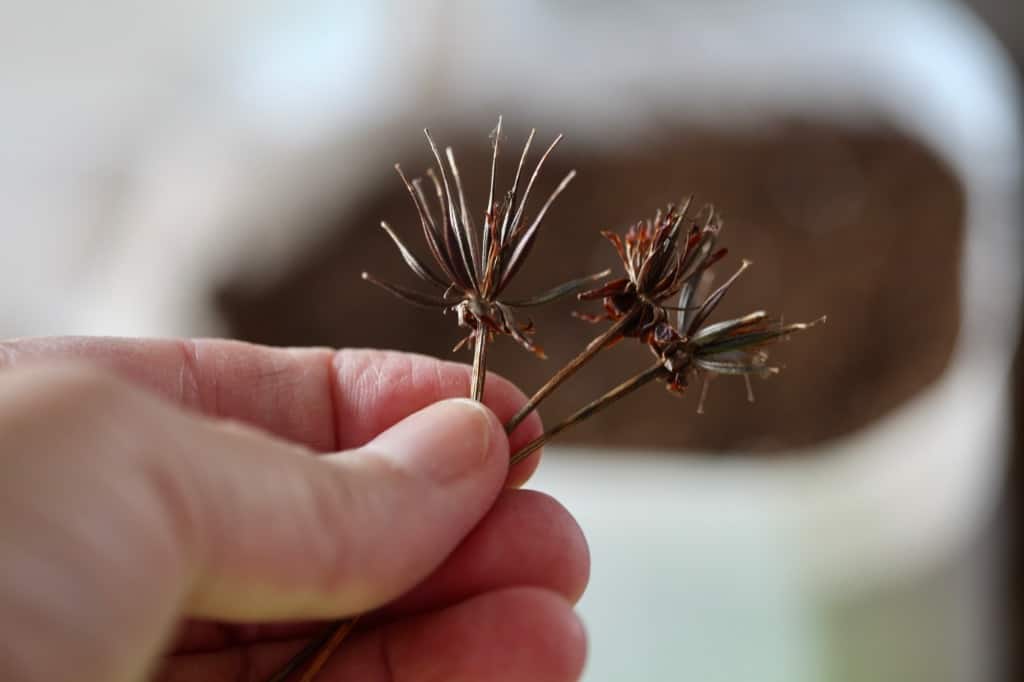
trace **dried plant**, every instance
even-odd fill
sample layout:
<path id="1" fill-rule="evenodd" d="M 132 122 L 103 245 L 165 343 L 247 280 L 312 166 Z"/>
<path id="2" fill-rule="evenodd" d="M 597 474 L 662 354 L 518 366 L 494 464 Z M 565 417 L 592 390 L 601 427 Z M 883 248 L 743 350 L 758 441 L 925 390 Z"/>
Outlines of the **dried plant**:
<path id="1" fill-rule="evenodd" d="M 603 299 L 605 315 L 576 315 L 591 322 L 606 320 L 617 322 L 628 317 L 629 323 L 618 332 L 622 337 L 637 337 L 647 343 L 656 329 L 667 321 L 670 307 L 666 302 L 683 292 L 683 296 L 691 296 L 701 273 L 727 254 L 726 248 L 714 249 L 722 226 L 712 207 L 706 208 L 706 217 L 702 227 L 695 224 L 684 227 L 691 200 L 687 199 L 678 208 L 670 204 L 663 213 L 660 209 L 653 219 L 636 223 L 627 230 L 624 239 L 614 232 L 605 231 L 601 234 L 613 245 L 622 263 L 625 276 L 613 280 L 596 289 L 579 294 L 579 300 Z"/>
<path id="2" fill-rule="evenodd" d="M 503 294 L 528 257 L 536 241 L 539 227 L 549 208 L 575 176 L 575 170 L 568 173 L 545 200 L 531 221 L 525 221 L 525 211 L 531 190 L 547 158 L 563 137 L 559 134 L 539 158 L 530 177 L 520 195 L 520 182 L 535 131 L 529 133 L 517 166 L 511 188 L 499 200 L 495 200 L 495 183 L 502 128 L 501 117 L 492 133 L 492 157 L 487 205 L 479 233 L 473 222 L 452 147 L 446 147 L 447 170 L 429 130 L 423 130 L 438 168 L 426 171 L 436 195 L 437 215 L 432 209 L 419 178 L 409 180 L 398 164 L 394 165 L 417 210 L 425 240 L 439 273 L 418 258 L 385 221 L 380 225 L 395 244 L 407 266 L 436 291 L 424 293 L 362 273 L 362 278 L 413 304 L 447 312 L 454 311 L 459 325 L 471 330 L 452 350 L 456 351 L 472 342 L 474 349 L 470 394 L 473 399 L 482 400 L 486 374 L 486 348 L 496 335 L 507 335 L 537 356 L 544 357 L 542 349 L 533 342 L 533 322 L 517 323 L 512 310 L 541 305 L 578 293 L 608 274 L 608 270 L 563 283 L 526 299 L 503 299 Z M 316 656 L 301 678 L 301 682 L 312 680 L 333 650 L 342 642 L 355 625 L 357 617 L 335 621 L 322 636 L 308 645 L 271 678 L 270 682 L 283 682 L 311 657 Z M 449 171 L 455 188 L 453 194 Z"/>
<path id="3" fill-rule="evenodd" d="M 609 231 L 601 233 L 613 244 L 622 264 L 622 275 L 587 291 L 594 281 L 608 275 L 608 271 L 567 282 L 526 300 L 508 300 L 502 296 L 533 247 L 541 221 L 551 205 L 575 175 L 572 171 L 561 181 L 529 222 L 523 220 L 528 197 L 544 162 L 562 137 L 558 136 L 542 154 L 520 197 L 520 179 L 535 132 L 528 135 L 510 190 L 496 201 L 494 190 L 501 129 L 500 117 L 493 136 L 489 193 L 481 229 L 474 228 L 452 149 L 446 147 L 447 169 L 429 132 L 424 130 L 438 168 L 427 171 L 436 195 L 437 215 L 432 209 L 419 179 L 408 180 L 399 166 L 395 166 L 417 209 L 428 248 L 439 272 L 422 262 L 385 222 L 382 226 L 411 270 L 436 291 L 426 294 L 364 274 L 364 278 L 410 303 L 456 313 L 459 325 L 470 330 L 454 349 L 474 343 L 471 396 L 479 401 L 483 393 L 487 344 L 497 335 L 507 335 L 535 354 L 544 355 L 533 341 L 533 324 L 516 322 L 513 309 L 544 304 L 575 293 L 583 301 L 602 300 L 603 315 L 576 315 L 589 321 L 612 323 L 577 355 L 555 373 L 505 426 L 509 433 L 552 392 L 602 350 L 628 337 L 647 346 L 656 359 L 651 365 L 564 419 L 512 455 L 512 464 L 521 461 L 563 431 L 591 417 L 650 382 L 660 379 L 674 394 L 682 394 L 697 374 L 705 378 L 697 410 L 702 411 L 709 378 L 733 374 L 744 377 L 751 401 L 750 376 L 767 377 L 779 371 L 768 363 L 767 346 L 824 320 L 787 324 L 760 311 L 721 322 L 707 323 L 722 299 L 750 264 L 747 260 L 726 282 L 709 293 L 712 266 L 727 254 L 717 244 L 722 225 L 718 214 L 709 206 L 699 219 L 688 218 L 689 200 L 668 207 L 648 220 L 633 224 L 622 237 Z M 353 629 L 358 617 L 336 621 L 273 676 L 270 682 L 283 682 L 315 656 L 300 680 L 310 682 L 333 651 Z"/>
<path id="4" fill-rule="evenodd" d="M 454 193 L 438 149 L 428 130 L 424 131 L 441 177 L 431 169 L 427 172 L 436 193 L 438 215 L 434 214 L 419 179 L 408 180 L 399 165 L 395 166 L 417 209 L 428 248 L 443 276 L 418 259 L 386 222 L 380 224 L 398 248 L 405 262 L 420 279 L 434 287 L 435 293 L 423 293 L 377 279 L 365 271 L 362 277 L 410 303 L 456 313 L 458 324 L 471 330 L 452 350 L 457 350 L 472 341 L 474 345 L 472 397 L 479 400 L 482 396 L 486 365 L 486 344 L 496 335 L 509 335 L 526 349 L 542 357 L 544 352 L 532 341 L 533 323 L 520 324 L 515 320 L 513 309 L 541 305 L 578 292 L 608 272 L 600 273 L 561 284 L 529 298 L 517 300 L 500 299 L 513 278 L 518 273 L 536 242 L 539 227 L 550 206 L 575 176 L 575 170 L 568 173 L 548 197 L 531 221 L 523 220 L 530 192 L 545 161 L 563 137 L 558 135 L 540 157 L 520 196 L 520 179 L 536 130 L 531 130 L 523 149 L 511 187 L 500 200 L 495 200 L 494 189 L 502 123 L 500 118 L 493 133 L 490 185 L 482 226 L 479 232 L 473 223 L 452 148 L 445 149 L 449 168 L 455 187 Z"/>
<path id="5" fill-rule="evenodd" d="M 660 209 L 652 219 L 636 223 L 627 230 L 624 239 L 609 230 L 601 234 L 612 243 L 622 263 L 623 275 L 595 289 L 579 294 L 581 300 L 603 299 L 605 315 L 576 315 L 591 322 L 608 321 L 614 323 L 594 340 L 538 390 L 505 425 L 509 433 L 550 394 L 599 352 L 626 337 L 636 337 L 647 343 L 657 328 L 665 323 L 671 306 L 667 303 L 682 292 L 684 297 L 692 296 L 702 274 L 727 253 L 726 249 L 715 249 L 722 224 L 712 207 L 707 207 L 703 224 L 687 223 L 691 200 L 687 199 L 678 205 L 669 205 L 663 213 Z"/>
<path id="6" fill-rule="evenodd" d="M 688 385 L 689 376 L 696 372 L 702 372 L 709 376 L 722 375 L 740 375 L 746 380 L 749 400 L 754 402 L 748 379 L 754 375 L 766 378 L 778 372 L 779 368 L 767 364 L 768 356 L 763 349 L 766 345 L 825 321 L 825 317 L 806 323 L 786 324 L 780 320 L 770 318 L 765 311 L 756 311 L 741 317 L 700 327 L 738 276 L 749 266 L 749 260 L 745 262 L 733 277 L 714 293 L 691 315 L 685 310 L 680 311 L 677 327 L 662 325 L 655 332 L 650 344 L 665 369 L 668 390 L 681 394 Z M 704 390 L 697 411 L 703 412 Z"/>
<path id="7" fill-rule="evenodd" d="M 697 410 L 702 413 L 709 378 L 720 375 L 738 375 L 743 377 L 747 386 L 748 400 L 754 401 L 749 379 L 753 374 L 765 378 L 777 373 L 780 368 L 768 365 L 767 345 L 826 321 L 824 316 L 809 323 L 786 323 L 772 319 L 763 311 L 757 311 L 738 318 L 702 326 L 750 263 L 744 260 L 737 272 L 696 306 L 690 305 L 699 286 L 698 280 L 706 268 L 698 267 L 684 279 L 683 285 L 676 292 L 680 294 L 679 305 L 673 308 L 676 315 L 675 325 L 668 322 L 668 311 L 653 313 L 662 319 L 646 327 L 637 326 L 635 336 L 647 345 L 657 358 L 652 365 L 577 411 L 513 454 L 512 463 L 523 460 L 561 432 L 589 418 L 653 380 L 658 379 L 665 381 L 667 389 L 677 394 L 683 394 L 694 374 L 704 374 L 704 380 Z"/>

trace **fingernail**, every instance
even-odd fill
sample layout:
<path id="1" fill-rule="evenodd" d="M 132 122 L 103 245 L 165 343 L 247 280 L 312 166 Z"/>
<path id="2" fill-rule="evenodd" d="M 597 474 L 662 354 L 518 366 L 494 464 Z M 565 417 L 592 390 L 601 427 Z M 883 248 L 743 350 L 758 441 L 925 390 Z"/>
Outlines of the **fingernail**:
<path id="1" fill-rule="evenodd" d="M 443 485 L 451 483 L 478 469 L 490 455 L 491 437 L 491 418 L 487 409 L 478 402 L 467 399 L 455 399 L 437 403 L 408 418 L 381 436 L 375 444 L 390 455 L 401 461 L 402 465 Z"/>

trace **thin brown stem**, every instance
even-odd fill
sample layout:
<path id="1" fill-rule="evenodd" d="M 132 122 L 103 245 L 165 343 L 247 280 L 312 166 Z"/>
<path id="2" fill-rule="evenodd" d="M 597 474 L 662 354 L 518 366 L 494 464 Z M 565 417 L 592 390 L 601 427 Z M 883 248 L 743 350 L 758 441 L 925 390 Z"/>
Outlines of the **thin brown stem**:
<path id="1" fill-rule="evenodd" d="M 322 667 L 331 654 L 341 643 L 350 632 L 358 620 L 358 616 L 336 621 L 329 624 L 322 633 L 313 639 L 282 666 L 267 682 L 284 682 L 302 667 L 308 661 L 315 656 L 315 659 L 301 679 L 305 682 L 311 679 Z"/>
<path id="2" fill-rule="evenodd" d="M 634 376 L 585 406 L 513 454 L 510 461 L 513 465 L 523 460 L 561 432 L 589 418 L 658 377 L 665 369 L 660 361 L 646 370 Z"/>
<path id="3" fill-rule="evenodd" d="M 321 670 L 333 653 L 349 634 L 355 626 L 360 616 L 357 616 L 340 622 L 325 645 L 321 648 L 305 672 L 300 679 L 300 682 L 311 682 Z"/>
<path id="4" fill-rule="evenodd" d="M 506 433 L 511 434 L 516 428 L 550 394 L 617 337 L 625 327 L 633 322 L 639 311 L 638 307 L 631 310 L 613 325 L 589 343 L 583 351 L 571 360 L 538 389 L 511 419 L 505 425 Z"/>
<path id="5" fill-rule="evenodd" d="M 471 399 L 482 402 L 487 367 L 486 366 L 486 359 L 488 339 L 488 334 L 486 329 L 482 328 L 477 330 L 475 337 L 474 354 L 471 378 Z"/>

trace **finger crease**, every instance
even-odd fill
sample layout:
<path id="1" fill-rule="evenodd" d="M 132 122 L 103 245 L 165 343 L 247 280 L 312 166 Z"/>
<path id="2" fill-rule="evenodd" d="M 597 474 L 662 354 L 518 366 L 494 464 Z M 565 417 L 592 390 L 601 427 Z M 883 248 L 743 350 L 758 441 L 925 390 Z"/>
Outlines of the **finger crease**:
<path id="1" fill-rule="evenodd" d="M 181 357 L 181 365 L 179 369 L 178 394 L 179 402 L 184 406 L 203 410 L 203 400 L 199 384 L 198 357 L 198 349 L 194 341 L 187 339 L 182 339 L 180 343 Z"/>
<path id="2" fill-rule="evenodd" d="M 385 682 L 396 682 L 397 678 L 395 671 L 393 648 L 391 642 L 393 630 L 393 626 L 383 626 L 380 631 L 379 642 L 379 654 L 384 675 Z"/>
<path id="3" fill-rule="evenodd" d="M 243 644 L 236 647 L 238 664 L 236 678 L 238 682 L 256 682 L 254 675 L 253 657 L 252 646 L 249 644 Z"/>
<path id="4" fill-rule="evenodd" d="M 330 433 L 331 452 L 336 452 L 341 449 L 340 398 L 340 383 L 335 367 L 340 351 L 327 354 L 327 367 L 326 376 L 328 384 L 327 391 L 330 413 L 329 423 Z"/>
<path id="5" fill-rule="evenodd" d="M 7 342 L 0 342 L 0 369 L 9 368 L 15 366 L 15 360 L 16 352 L 12 346 L 12 345 Z"/>

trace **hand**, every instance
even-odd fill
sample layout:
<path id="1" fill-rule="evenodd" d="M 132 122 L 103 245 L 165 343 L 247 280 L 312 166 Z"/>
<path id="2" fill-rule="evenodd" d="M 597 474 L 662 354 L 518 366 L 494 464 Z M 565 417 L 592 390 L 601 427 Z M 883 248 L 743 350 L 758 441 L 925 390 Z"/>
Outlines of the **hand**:
<path id="1" fill-rule="evenodd" d="M 29 681 L 262 680 L 323 628 L 315 621 L 371 611 L 331 659 L 319 679 L 367 682 L 575 680 L 582 667 L 586 639 L 571 607 L 586 585 L 589 558 L 580 530 L 564 509 L 543 494 L 502 487 L 523 482 L 537 464 L 533 457 L 508 472 L 509 444 L 500 425 L 525 399 L 500 376 L 488 379 L 484 409 L 466 400 L 437 401 L 467 394 L 469 368 L 420 356 L 388 352 L 268 349 L 234 342 L 56 339 L 0 342 L 0 679 Z M 541 433 L 535 415 L 516 432 L 513 448 Z"/>

